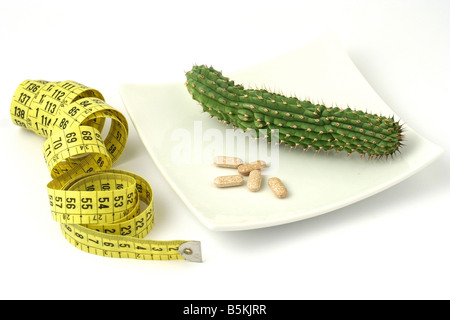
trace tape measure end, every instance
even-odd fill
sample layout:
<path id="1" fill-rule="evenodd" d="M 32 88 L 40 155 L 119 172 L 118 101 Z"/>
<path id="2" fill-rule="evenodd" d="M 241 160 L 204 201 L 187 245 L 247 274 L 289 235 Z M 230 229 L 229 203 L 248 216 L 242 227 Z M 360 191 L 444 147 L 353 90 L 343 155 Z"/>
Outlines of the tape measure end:
<path id="1" fill-rule="evenodd" d="M 182 257 L 187 260 L 193 262 L 202 262 L 201 243 L 198 241 L 189 241 L 184 243 L 179 246 L 178 250 Z"/>

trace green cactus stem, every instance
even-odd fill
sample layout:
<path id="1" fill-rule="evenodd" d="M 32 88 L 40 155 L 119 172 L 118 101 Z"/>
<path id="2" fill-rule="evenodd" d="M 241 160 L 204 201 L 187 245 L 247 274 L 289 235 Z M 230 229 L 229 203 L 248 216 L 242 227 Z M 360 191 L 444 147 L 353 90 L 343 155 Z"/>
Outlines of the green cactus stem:
<path id="1" fill-rule="evenodd" d="M 259 89 L 247 89 L 226 77 L 212 67 L 202 65 L 194 67 L 186 73 L 186 86 L 193 99 L 199 102 L 205 112 L 225 123 L 246 131 L 253 129 L 260 138 L 260 132 L 266 132 L 265 138 L 270 141 L 272 132 L 277 129 L 280 142 L 288 145 L 292 148 L 300 147 L 306 149 L 314 149 L 318 151 L 345 151 L 349 154 L 356 152 L 368 158 L 394 155 L 402 145 L 403 133 L 402 125 L 392 117 L 387 117 L 347 108 L 331 107 L 306 101 Z"/>

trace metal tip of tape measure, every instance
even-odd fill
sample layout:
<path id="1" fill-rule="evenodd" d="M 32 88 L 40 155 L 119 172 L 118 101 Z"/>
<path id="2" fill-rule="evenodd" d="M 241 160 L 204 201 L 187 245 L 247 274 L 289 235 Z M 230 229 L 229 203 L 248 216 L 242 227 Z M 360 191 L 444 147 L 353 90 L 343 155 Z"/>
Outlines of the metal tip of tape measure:
<path id="1" fill-rule="evenodd" d="M 201 243 L 198 241 L 189 241 L 180 245 L 178 250 L 182 257 L 189 261 L 194 262 L 202 262 Z"/>

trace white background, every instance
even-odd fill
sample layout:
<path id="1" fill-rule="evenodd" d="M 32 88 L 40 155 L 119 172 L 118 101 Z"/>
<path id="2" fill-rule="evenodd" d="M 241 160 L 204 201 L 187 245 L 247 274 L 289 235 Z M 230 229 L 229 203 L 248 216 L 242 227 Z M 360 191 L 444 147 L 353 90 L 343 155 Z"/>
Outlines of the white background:
<path id="1" fill-rule="evenodd" d="M 25 1 L 0 1 L 0 125 L 2 161 L 0 243 L 0 299 L 341 299 L 450 299 L 450 218 L 448 201 L 450 181 L 449 165 L 450 73 L 450 0 L 300 1 L 194 1 Z M 193 63 L 219 65 L 222 70 L 235 70 L 295 48 L 305 40 L 324 30 L 331 30 L 338 36 L 354 63 L 388 105 L 420 134 L 444 148 L 444 154 L 429 167 L 398 185 L 365 200 L 319 217 L 286 225 L 249 231 L 216 232 L 206 229 L 188 210 L 159 173 L 140 141 L 132 125 L 127 147 L 114 168 L 132 171 L 148 179 L 154 190 L 156 217 L 155 226 L 148 238 L 166 240 L 179 238 L 201 240 L 204 263 L 144 261 L 110 259 L 85 253 L 71 246 L 60 233 L 58 223 L 52 221 L 45 188 L 50 178 L 41 154 L 44 139 L 11 124 L 9 117 L 9 106 L 16 87 L 25 79 L 74 80 L 97 89 L 103 93 L 108 103 L 127 115 L 118 90 L 119 84 L 128 82 L 143 83 L 182 81 Z"/>

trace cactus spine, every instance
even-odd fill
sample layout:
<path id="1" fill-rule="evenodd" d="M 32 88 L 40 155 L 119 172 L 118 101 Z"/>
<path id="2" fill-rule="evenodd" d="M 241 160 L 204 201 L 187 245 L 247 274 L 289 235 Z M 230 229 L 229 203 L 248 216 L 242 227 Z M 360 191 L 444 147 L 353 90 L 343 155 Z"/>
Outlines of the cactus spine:
<path id="1" fill-rule="evenodd" d="M 391 117 L 381 116 L 347 108 L 327 107 L 323 105 L 301 100 L 295 97 L 288 97 L 265 90 L 247 89 L 226 77 L 212 67 L 201 66 L 194 67 L 186 73 L 186 86 L 193 99 L 200 103 L 204 111 L 224 122 L 245 131 L 254 129 L 259 137 L 260 129 L 266 129 L 266 138 L 270 141 L 273 130 L 278 129 L 280 143 L 288 144 L 292 148 L 301 147 L 305 149 L 313 148 L 317 151 L 345 151 L 349 153 L 357 152 L 362 156 L 377 157 L 393 155 L 398 151 L 402 144 L 403 133 L 402 126 Z"/>

